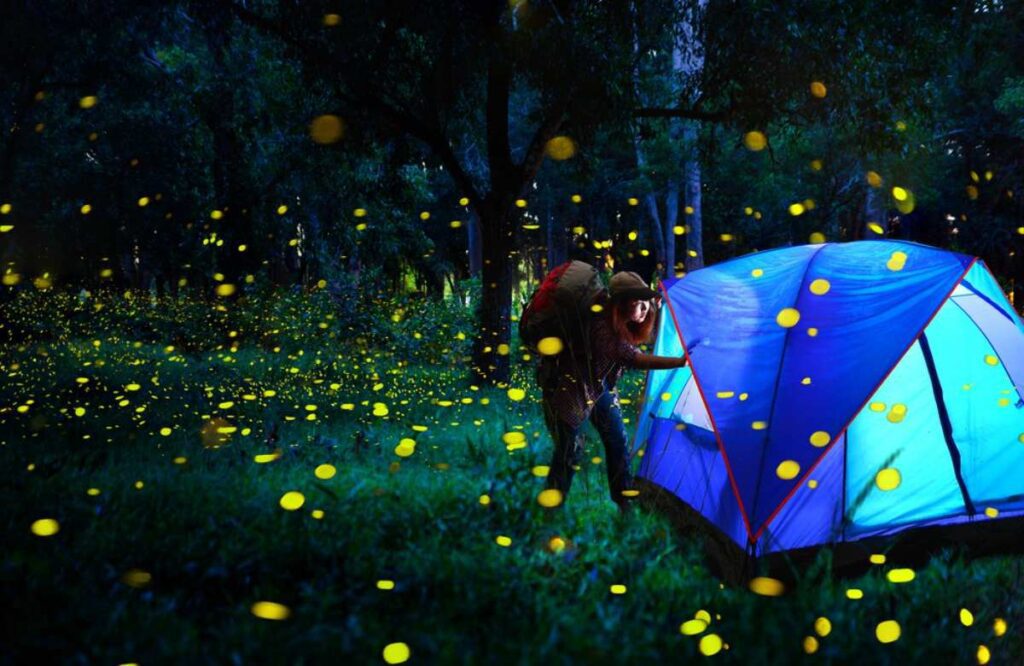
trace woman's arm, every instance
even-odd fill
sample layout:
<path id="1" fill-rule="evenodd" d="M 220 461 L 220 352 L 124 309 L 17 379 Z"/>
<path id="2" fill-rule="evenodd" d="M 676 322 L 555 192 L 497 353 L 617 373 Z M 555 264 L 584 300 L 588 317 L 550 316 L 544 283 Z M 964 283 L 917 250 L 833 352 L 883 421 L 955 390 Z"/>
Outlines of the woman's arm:
<path id="1" fill-rule="evenodd" d="M 676 357 L 661 356 L 650 354 L 637 354 L 633 360 L 633 367 L 644 370 L 649 370 L 670 369 L 682 367 L 686 364 L 687 360 L 686 356 Z"/>

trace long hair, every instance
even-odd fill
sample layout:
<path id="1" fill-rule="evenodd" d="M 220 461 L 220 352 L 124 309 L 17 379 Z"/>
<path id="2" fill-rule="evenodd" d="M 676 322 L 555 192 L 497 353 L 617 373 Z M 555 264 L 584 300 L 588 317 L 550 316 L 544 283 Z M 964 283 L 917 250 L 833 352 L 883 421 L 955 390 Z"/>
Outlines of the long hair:
<path id="1" fill-rule="evenodd" d="M 608 315 L 613 329 L 620 338 L 635 346 L 640 344 L 649 342 L 652 338 L 654 328 L 657 317 L 658 309 L 652 306 L 649 310 L 645 319 L 641 322 L 634 322 L 630 320 L 630 304 L 637 299 L 622 298 L 611 301 Z"/>

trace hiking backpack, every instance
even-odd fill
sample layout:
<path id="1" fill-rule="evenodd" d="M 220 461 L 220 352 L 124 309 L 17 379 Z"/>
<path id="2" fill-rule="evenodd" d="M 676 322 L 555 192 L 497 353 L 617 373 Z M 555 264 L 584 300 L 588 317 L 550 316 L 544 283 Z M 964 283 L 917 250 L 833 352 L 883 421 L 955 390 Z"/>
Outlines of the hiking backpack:
<path id="1" fill-rule="evenodd" d="M 531 351 L 539 353 L 538 344 L 541 340 L 551 337 L 560 338 L 565 349 L 586 341 L 588 324 L 593 314 L 591 307 L 606 291 L 597 269 L 588 263 L 573 260 L 560 265 L 549 272 L 538 289 L 533 294 L 523 310 L 519 322 L 519 338 Z"/>

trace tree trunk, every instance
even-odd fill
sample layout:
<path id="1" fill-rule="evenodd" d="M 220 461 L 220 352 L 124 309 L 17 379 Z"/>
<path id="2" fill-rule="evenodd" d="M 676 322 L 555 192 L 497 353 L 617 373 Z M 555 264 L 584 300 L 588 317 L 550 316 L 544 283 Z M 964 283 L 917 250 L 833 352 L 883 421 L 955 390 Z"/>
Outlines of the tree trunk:
<path id="1" fill-rule="evenodd" d="M 689 230 L 686 235 L 687 245 L 686 268 L 687 272 L 702 268 L 704 263 L 702 236 L 701 168 L 697 156 L 696 142 L 697 128 L 691 121 L 684 129 L 684 141 L 689 148 L 684 166 L 685 174 L 685 197 L 686 205 L 694 211 L 684 217 Z"/>
<path id="2" fill-rule="evenodd" d="M 702 235 L 701 170 L 698 149 L 698 127 L 695 121 L 674 120 L 673 136 L 681 136 L 684 153 L 683 161 L 685 204 L 692 212 L 685 215 L 685 222 L 689 229 L 686 235 L 687 243 L 686 270 L 691 271 L 704 267 Z M 699 26 L 707 5 L 707 0 L 696 0 L 692 6 L 684 7 L 682 0 L 678 0 L 680 22 L 675 31 L 676 36 L 673 40 L 673 78 L 677 85 L 677 98 L 681 97 L 683 90 L 682 82 L 684 78 L 691 81 L 699 76 L 704 66 L 704 52 Z M 692 106 L 701 91 L 694 89 L 689 100 Z M 683 51 L 684 41 L 687 48 Z M 681 131 L 677 129 L 681 123 Z"/>
<path id="3" fill-rule="evenodd" d="M 669 184 L 665 198 L 665 221 L 664 228 L 665 238 L 664 275 L 670 277 L 676 276 L 676 235 L 674 230 L 678 223 L 679 216 L 680 202 L 678 182 L 674 179 Z"/>
<path id="4" fill-rule="evenodd" d="M 656 261 L 664 267 L 666 259 L 665 252 L 665 235 L 655 193 L 651 192 L 643 195 L 643 203 L 651 229 L 651 237 L 654 241 Z M 644 100 L 640 87 L 640 62 L 641 54 L 639 36 L 640 30 L 636 2 L 631 2 L 630 7 L 633 32 L 633 69 L 632 78 L 633 92 L 639 106 L 645 106 Z M 644 174 L 647 166 L 647 162 L 642 143 L 639 120 L 634 120 L 633 133 L 633 139 L 636 163 L 638 172 Z"/>
<path id="5" fill-rule="evenodd" d="M 868 185 L 865 200 L 865 214 L 863 226 L 860 234 L 857 238 L 883 238 L 888 231 L 888 215 L 885 207 L 883 190 Z M 877 223 L 882 229 L 884 233 L 880 235 L 871 230 L 868 226 L 871 223 Z"/>
<path id="6" fill-rule="evenodd" d="M 644 196 L 644 207 L 647 212 L 650 223 L 651 232 L 651 236 L 655 244 L 655 253 L 656 261 L 664 267 L 666 259 L 666 247 L 664 231 L 662 225 L 661 216 L 658 209 L 657 197 L 654 193 L 650 193 Z M 644 163 L 643 151 L 639 144 L 636 140 L 636 153 L 638 166 L 642 171 Z"/>
<path id="7" fill-rule="evenodd" d="M 473 370 L 475 378 L 486 383 L 508 383 L 510 376 L 509 354 L 498 354 L 499 346 L 510 342 L 510 323 L 512 292 L 512 263 L 509 258 L 508 251 L 512 238 L 508 206 L 486 202 L 480 214 L 482 244 L 481 295 L 478 305 L 478 320 L 480 329 L 473 348 Z"/>
<path id="8" fill-rule="evenodd" d="M 471 212 L 467 224 L 467 241 L 468 255 L 469 273 L 471 277 L 476 277 L 480 275 L 482 266 L 481 237 L 480 223 L 478 217 L 475 212 Z"/>

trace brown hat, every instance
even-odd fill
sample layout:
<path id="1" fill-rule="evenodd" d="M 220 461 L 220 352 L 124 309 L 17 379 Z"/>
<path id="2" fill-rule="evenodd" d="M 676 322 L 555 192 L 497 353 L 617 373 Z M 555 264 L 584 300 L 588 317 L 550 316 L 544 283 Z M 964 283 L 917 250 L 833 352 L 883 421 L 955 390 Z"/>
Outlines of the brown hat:
<path id="1" fill-rule="evenodd" d="M 630 298 L 640 300 L 652 299 L 658 296 L 657 292 L 651 289 L 637 273 L 629 271 L 625 271 L 614 274 L 610 280 L 609 287 L 610 299 L 617 300 L 625 298 Z"/>

